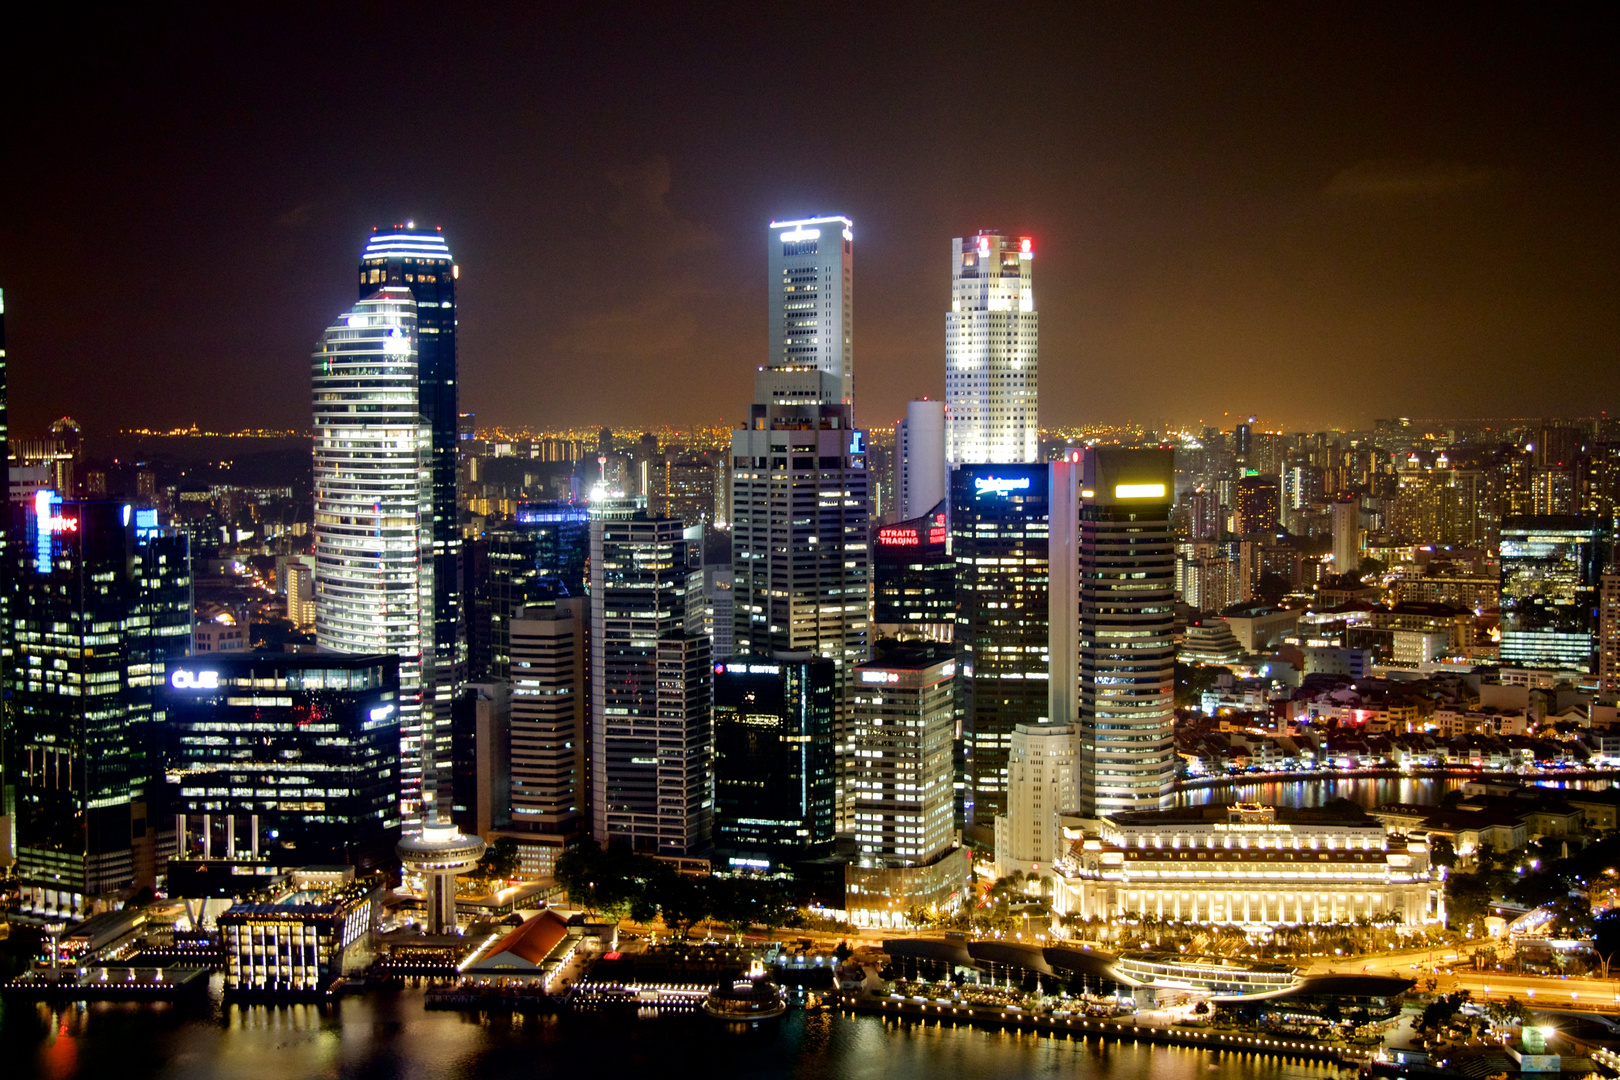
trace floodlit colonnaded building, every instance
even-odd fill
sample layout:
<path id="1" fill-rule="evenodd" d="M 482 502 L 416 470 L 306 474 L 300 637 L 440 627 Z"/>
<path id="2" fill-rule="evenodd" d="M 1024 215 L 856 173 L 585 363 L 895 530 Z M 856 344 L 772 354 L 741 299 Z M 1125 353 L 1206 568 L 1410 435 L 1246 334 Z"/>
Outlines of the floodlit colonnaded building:
<path id="1" fill-rule="evenodd" d="M 1432 867 L 1426 838 L 1389 833 L 1380 822 L 1364 815 L 1347 818 L 1342 811 L 1280 809 L 1240 804 L 1159 811 L 1130 811 L 1088 823 L 1098 827 L 1075 829 L 1070 853 L 1055 866 L 1055 913 L 1107 919 L 1148 916 L 1176 921 L 1254 925 L 1288 925 L 1348 922 L 1364 917 L 1418 927 L 1444 920 L 1443 884 Z"/>

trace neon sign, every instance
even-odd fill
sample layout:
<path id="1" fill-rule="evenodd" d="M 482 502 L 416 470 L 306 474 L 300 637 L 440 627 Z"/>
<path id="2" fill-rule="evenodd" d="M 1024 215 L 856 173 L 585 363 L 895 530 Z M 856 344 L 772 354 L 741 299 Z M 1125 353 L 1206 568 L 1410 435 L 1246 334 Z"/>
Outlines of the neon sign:
<path id="1" fill-rule="evenodd" d="M 170 685 L 176 689 L 217 689 L 219 685 L 219 673 L 215 671 L 204 671 L 194 672 L 183 669 L 176 669 L 170 677 Z"/>
<path id="2" fill-rule="evenodd" d="M 1031 485 L 1030 478 L 992 477 L 975 478 L 974 485 L 977 492 L 1004 495 L 1016 490 L 1028 490 Z"/>

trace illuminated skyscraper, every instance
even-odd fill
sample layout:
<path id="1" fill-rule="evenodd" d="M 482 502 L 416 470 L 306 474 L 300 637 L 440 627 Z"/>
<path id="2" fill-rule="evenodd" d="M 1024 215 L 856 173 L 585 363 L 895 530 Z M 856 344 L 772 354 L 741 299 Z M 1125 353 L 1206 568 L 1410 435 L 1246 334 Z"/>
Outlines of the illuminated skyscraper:
<path id="1" fill-rule="evenodd" d="M 1032 463 L 1038 459 L 1038 319 L 1032 289 L 1033 241 L 1027 237 L 1009 237 L 993 231 L 981 231 L 977 236 L 953 239 L 951 311 L 947 314 L 946 358 L 947 456 L 952 465 L 968 463 Z"/>
<path id="2" fill-rule="evenodd" d="M 1078 625 L 1080 721 L 1079 799 L 1081 811 L 1091 817 L 1129 809 L 1157 809 L 1168 798 L 1174 775 L 1173 714 L 1175 557 L 1169 522 L 1174 488 L 1173 449 L 1093 448 L 1084 451 L 1080 481 L 1078 549 Z"/>
<path id="3" fill-rule="evenodd" d="M 848 683 L 854 666 L 867 658 L 870 645 L 870 489 L 865 431 L 854 429 L 850 392 L 850 225 L 844 217 L 771 224 L 771 325 L 787 327 L 773 337 L 766 364 L 756 374 L 755 397 L 746 426 L 733 432 L 731 454 L 732 569 L 735 653 L 769 657 L 784 652 L 807 652 L 835 662 L 840 690 L 834 726 L 839 828 L 848 828 L 848 789 L 845 783 L 852 752 Z"/>
<path id="4" fill-rule="evenodd" d="M 13 543 L 7 553 L 15 590 L 9 601 L 15 654 L 4 675 L 10 725 L 4 733 L 5 787 L 14 812 L 16 881 L 24 911 L 68 919 L 86 918 L 94 902 L 155 883 L 159 867 L 160 735 L 166 724 L 160 689 L 173 663 L 185 656 L 190 637 L 192 596 L 186 535 L 157 527 L 156 512 L 109 501 L 64 502 L 48 489 L 39 489 L 30 502 L 12 506 Z"/>
<path id="5" fill-rule="evenodd" d="M 831 404 L 853 405 L 852 305 L 853 301 L 853 236 L 851 220 L 840 215 L 770 223 L 767 246 L 769 294 L 769 346 L 767 368 L 813 368 L 833 377 Z"/>
<path id="6" fill-rule="evenodd" d="M 325 333 L 312 356 L 314 443 L 314 509 L 316 633 L 319 646 L 336 652 L 395 655 L 400 658 L 400 809 L 407 832 L 428 816 L 438 788 L 434 716 L 434 657 L 431 435 L 420 413 L 417 377 L 417 304 L 407 288 L 387 286 L 361 301 Z"/>
<path id="7" fill-rule="evenodd" d="M 699 856 L 710 847 L 713 821 L 713 748 L 712 679 L 708 638 L 701 633 L 700 526 L 686 527 L 679 520 L 613 506 L 611 500 L 592 508 L 590 572 L 591 784 L 592 834 L 601 845 L 622 840 L 636 851 L 665 856 Z"/>
<path id="8" fill-rule="evenodd" d="M 359 289 L 362 300 L 384 287 L 405 288 L 416 302 L 417 331 L 415 336 L 419 409 L 428 426 L 431 452 L 431 519 L 429 523 L 433 562 L 433 642 L 440 702 L 447 701 L 456 684 L 466 679 L 466 631 L 460 564 L 463 544 L 458 522 L 458 399 L 456 282 L 459 271 L 441 232 L 407 225 L 374 231 L 361 254 Z"/>
<path id="9" fill-rule="evenodd" d="M 1006 812 L 1007 759 L 1016 725 L 1045 723 L 1049 717 L 1050 640 L 1049 635 L 1049 467 L 1045 465 L 961 465 L 952 472 L 950 535 L 956 570 L 956 622 L 954 641 L 957 671 L 957 710 L 962 738 L 961 813 L 973 840 L 987 846 L 993 842 L 994 817 Z"/>

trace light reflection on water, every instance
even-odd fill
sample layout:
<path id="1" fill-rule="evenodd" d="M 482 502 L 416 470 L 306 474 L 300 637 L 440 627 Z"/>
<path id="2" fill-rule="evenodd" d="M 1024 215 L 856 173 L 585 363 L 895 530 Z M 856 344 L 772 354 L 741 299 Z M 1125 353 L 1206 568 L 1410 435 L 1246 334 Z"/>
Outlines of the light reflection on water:
<path id="1" fill-rule="evenodd" d="M 326 1010 L 308 1006 L 262 1007 L 223 1011 L 207 1006 L 173 1007 L 93 1005 L 57 1011 L 13 1002 L 0 1008 L 0 1054 L 24 1076 L 73 1077 L 290 1080 L 307 1077 L 391 1080 L 503 1080 L 509 1078 L 647 1077 L 691 1074 L 717 1078 L 738 1077 L 851 1080 L 918 1080 L 1078 1076 L 1107 1080 L 1328 1080 L 1337 1074 L 1332 1066 L 1268 1056 L 1062 1038 L 957 1027 L 905 1025 L 876 1018 L 790 1012 L 780 1023 L 755 1032 L 734 1033 L 697 1014 L 640 1019 L 631 1014 L 600 1013 L 537 1018 L 479 1018 L 461 1013 L 424 1011 L 419 991 L 348 998 Z"/>
<path id="2" fill-rule="evenodd" d="M 1274 780 L 1184 789 L 1175 794 L 1175 804 L 1184 806 L 1222 804 L 1242 801 L 1289 807 L 1315 807 L 1337 798 L 1345 798 L 1367 807 L 1385 803 L 1438 804 L 1449 791 L 1461 788 L 1467 777 L 1318 778 L 1293 780 Z M 1567 781 L 1540 781 L 1541 786 L 1561 786 L 1593 790 L 1607 789 L 1611 783 L 1609 779 L 1591 778 Z"/>

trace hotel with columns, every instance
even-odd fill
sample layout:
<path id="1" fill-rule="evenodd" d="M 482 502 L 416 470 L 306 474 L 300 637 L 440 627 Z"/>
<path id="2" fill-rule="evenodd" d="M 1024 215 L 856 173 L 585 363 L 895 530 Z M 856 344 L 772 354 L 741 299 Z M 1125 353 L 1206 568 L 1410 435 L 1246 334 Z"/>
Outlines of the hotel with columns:
<path id="1" fill-rule="evenodd" d="M 1104 919 L 1151 917 L 1168 921 L 1269 926 L 1351 922 L 1363 918 L 1416 927 L 1444 921 L 1444 891 L 1439 872 L 1432 867 L 1426 838 L 1388 833 L 1376 819 L 1335 811 L 1281 809 L 1248 804 L 1123 812 L 1065 830 L 1073 845 L 1054 868 L 1054 913 Z"/>

